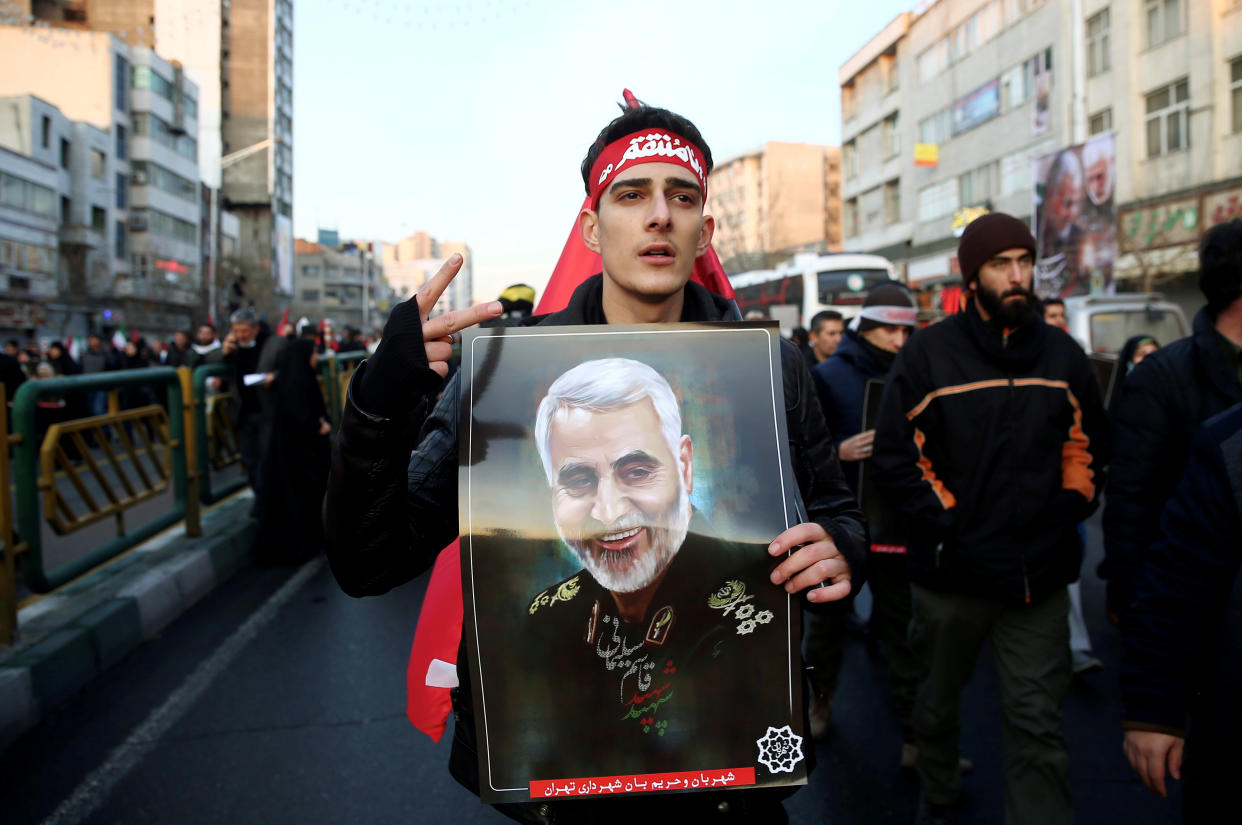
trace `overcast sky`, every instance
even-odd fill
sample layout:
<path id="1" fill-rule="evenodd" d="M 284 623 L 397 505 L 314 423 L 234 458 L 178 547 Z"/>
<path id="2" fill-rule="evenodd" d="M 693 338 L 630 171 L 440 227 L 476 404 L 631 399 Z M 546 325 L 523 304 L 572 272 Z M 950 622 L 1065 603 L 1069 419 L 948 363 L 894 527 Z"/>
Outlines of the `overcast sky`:
<path id="1" fill-rule="evenodd" d="M 420 229 L 442 240 L 467 240 L 473 251 L 476 298 L 483 301 L 518 280 L 542 287 L 554 265 L 584 195 L 578 166 L 599 129 L 617 114 L 622 88 L 629 88 L 643 101 L 672 109 L 697 123 L 718 162 L 771 140 L 839 144 L 840 138 L 838 67 L 900 12 L 914 8 L 910 0 L 771 2 L 720 0 L 659 3 L 584 3 L 579 0 L 346 0 L 340 3 L 297 3 L 295 10 L 294 218 L 296 235 L 314 240 L 318 227 L 338 229 L 342 236 L 394 241 Z"/>

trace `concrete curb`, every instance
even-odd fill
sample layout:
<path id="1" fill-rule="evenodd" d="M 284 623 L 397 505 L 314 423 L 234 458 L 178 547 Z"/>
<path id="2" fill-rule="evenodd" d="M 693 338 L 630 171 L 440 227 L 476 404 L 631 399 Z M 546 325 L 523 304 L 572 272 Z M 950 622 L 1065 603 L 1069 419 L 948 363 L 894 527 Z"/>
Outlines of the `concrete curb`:
<path id="1" fill-rule="evenodd" d="M 70 697 L 161 630 L 248 563 L 257 532 L 257 522 L 246 516 L 254 498 L 248 489 L 202 514 L 203 537 L 186 537 L 183 524 L 173 528 L 118 559 L 19 611 L 19 643 L 0 654 L 0 750 L 38 722 L 44 714 Z"/>

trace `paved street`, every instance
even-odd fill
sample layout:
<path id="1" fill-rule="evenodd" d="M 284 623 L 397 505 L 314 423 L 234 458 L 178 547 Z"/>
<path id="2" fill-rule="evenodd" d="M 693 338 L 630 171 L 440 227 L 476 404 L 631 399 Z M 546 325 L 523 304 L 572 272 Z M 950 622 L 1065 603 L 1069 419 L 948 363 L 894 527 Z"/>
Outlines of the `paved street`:
<path id="1" fill-rule="evenodd" d="M 505 821 L 453 782 L 446 773 L 449 736 L 436 745 L 410 727 L 404 716 L 405 658 L 426 579 L 416 581 L 380 599 L 354 600 L 341 594 L 322 561 L 303 568 L 247 568 L 0 754 L 0 776 L 21 794 L 6 794 L 4 821 L 13 825 L 29 823 L 420 822 L 488 823 Z M 899 740 L 896 723 L 883 700 L 883 666 L 864 642 L 851 637 L 831 739 L 818 747 L 819 764 L 809 783 L 786 804 L 797 823 L 911 823 L 917 787 L 896 768 Z M 1102 623 L 1102 587 L 1089 575 L 1084 595 L 1096 649 L 1107 670 L 1076 681 L 1065 712 L 1073 789 L 1080 822 L 1178 823 L 1179 800 L 1159 801 L 1135 781 L 1119 750 L 1118 639 Z M 964 750 L 979 767 L 965 782 L 969 801 L 962 822 L 998 823 L 1001 808 L 1000 719 L 990 661 L 983 661 L 964 701 Z M 1089 532 L 1094 557 L 1099 553 L 1097 526 Z"/>

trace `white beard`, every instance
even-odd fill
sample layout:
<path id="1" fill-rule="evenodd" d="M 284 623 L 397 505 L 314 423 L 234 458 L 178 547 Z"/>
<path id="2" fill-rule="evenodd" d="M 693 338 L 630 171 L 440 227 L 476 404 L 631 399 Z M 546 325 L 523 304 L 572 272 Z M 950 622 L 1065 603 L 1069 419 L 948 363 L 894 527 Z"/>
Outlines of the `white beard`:
<path id="1" fill-rule="evenodd" d="M 635 559 L 628 554 L 610 554 L 606 552 L 597 557 L 588 547 L 589 541 L 583 542 L 568 538 L 558 522 L 557 529 L 563 542 L 571 549 L 590 575 L 603 587 L 611 592 L 628 593 L 637 592 L 651 584 L 669 565 L 687 537 L 691 513 L 689 498 L 682 484 L 675 510 L 664 517 L 662 525 L 641 514 L 630 514 L 599 530 L 597 535 L 621 532 L 637 527 L 647 529 L 651 538 L 651 546 L 646 553 Z M 621 557 L 616 559 L 608 559 L 609 554 Z"/>

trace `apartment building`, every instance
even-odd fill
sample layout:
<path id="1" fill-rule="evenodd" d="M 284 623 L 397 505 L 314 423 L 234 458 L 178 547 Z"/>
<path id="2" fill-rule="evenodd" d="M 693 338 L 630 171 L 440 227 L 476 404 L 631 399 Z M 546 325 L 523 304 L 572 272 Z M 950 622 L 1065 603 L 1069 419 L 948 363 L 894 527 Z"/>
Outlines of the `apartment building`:
<path id="1" fill-rule="evenodd" d="M 713 245 L 727 272 L 736 273 L 770 266 L 799 252 L 839 251 L 841 247 L 840 180 L 840 150 L 836 147 L 802 143 L 769 142 L 756 149 L 717 163 L 709 177 L 707 210 L 716 220 Z"/>
<path id="2" fill-rule="evenodd" d="M 204 269 L 211 273 L 221 260 L 221 212 L 231 211 L 240 219 L 241 245 L 227 263 L 230 270 L 241 269 L 252 279 L 260 272 L 275 279 L 277 302 L 287 301 L 293 287 L 292 168 L 292 0 L 17 0 L 24 19 L 73 30 L 109 31 L 131 45 L 143 45 L 178 63 L 201 91 L 198 106 L 199 167 L 202 181 L 220 201 L 208 200 Z M 228 273 L 220 272 L 209 285 L 228 280 Z"/>
<path id="3" fill-rule="evenodd" d="M 295 289 L 291 304 L 291 318 L 306 317 L 317 323 L 321 319 L 331 319 L 335 330 L 341 333 L 346 325 L 360 330 L 370 336 L 382 329 L 387 307 L 387 289 L 383 280 L 383 266 L 372 251 L 375 245 L 369 242 L 347 242 L 339 248 L 295 238 Z"/>
<path id="4" fill-rule="evenodd" d="M 956 277 L 954 254 L 962 220 L 979 208 L 1004 211 L 1029 220 L 1033 212 L 1035 159 L 1098 134 L 1114 135 L 1118 251 L 1114 274 L 1117 290 L 1157 288 L 1194 303 L 1195 245 L 1207 227 L 1242 210 L 1242 2 L 1191 2 L 1187 0 L 939 0 L 897 17 L 841 67 L 843 139 L 843 218 L 846 249 L 883 253 L 900 265 L 913 285 L 935 283 Z"/>
<path id="5" fill-rule="evenodd" d="M 160 335 L 188 327 L 201 299 L 200 201 L 197 166 L 196 86 L 174 65 L 143 46 L 132 47 L 107 33 L 3 25 L 0 29 L 0 94 L 25 101 L 12 110 L 40 132 L 30 140 L 37 157 L 68 171 L 68 189 L 59 195 L 58 269 L 61 300 L 47 304 L 49 324 L 63 328 L 62 336 L 124 323 Z M 46 107 L 57 109 L 63 116 L 53 116 Z"/>

